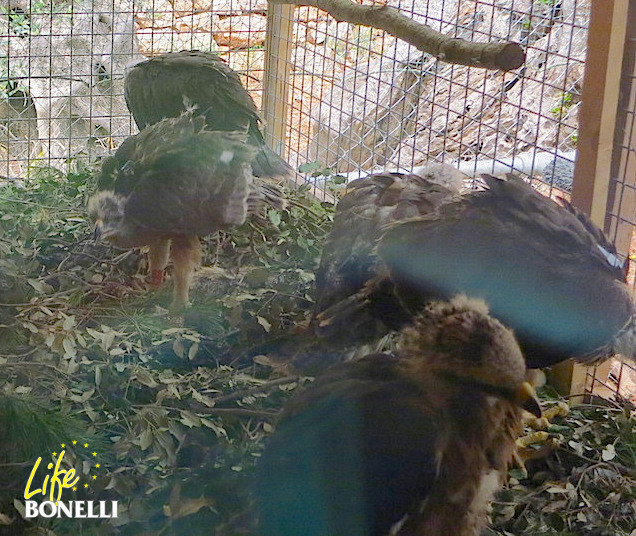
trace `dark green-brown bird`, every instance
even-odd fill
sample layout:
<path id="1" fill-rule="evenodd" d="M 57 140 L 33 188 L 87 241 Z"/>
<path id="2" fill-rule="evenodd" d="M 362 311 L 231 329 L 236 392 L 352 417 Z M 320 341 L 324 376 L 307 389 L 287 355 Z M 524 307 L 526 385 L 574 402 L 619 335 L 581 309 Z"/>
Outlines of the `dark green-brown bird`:
<path id="1" fill-rule="evenodd" d="M 260 461 L 255 497 L 260 509 L 260 536 L 448 536 L 478 536 L 487 521 L 487 508 L 493 494 L 500 488 L 515 450 L 523 408 L 540 415 L 539 406 L 531 386 L 525 382 L 526 365 L 513 333 L 490 316 L 484 302 L 459 296 L 448 302 L 433 302 L 403 331 L 395 354 L 377 354 L 335 365 L 287 404 Z"/>
<path id="2" fill-rule="evenodd" d="M 172 307 L 177 310 L 187 305 L 189 288 L 194 269 L 200 258 L 200 237 L 244 223 L 249 216 L 261 212 L 266 205 L 281 209 L 284 205 L 280 189 L 253 176 L 251 164 L 258 149 L 245 142 L 245 132 L 209 131 L 204 118 L 189 110 L 175 118 L 161 120 L 124 141 L 114 155 L 105 159 L 97 181 L 98 191 L 88 202 L 89 215 L 96 225 L 96 235 L 120 247 L 149 246 L 149 266 L 150 282 L 157 284 L 162 283 L 164 270 L 171 256 L 174 270 L 174 297 Z"/>
<path id="3" fill-rule="evenodd" d="M 288 164 L 266 146 L 260 126 L 261 120 L 256 105 L 242 84 L 237 73 L 214 53 L 194 50 L 166 53 L 136 64 L 127 70 L 124 94 L 127 105 L 139 129 L 143 129 L 165 118 L 176 117 L 189 108 L 194 107 L 196 115 L 204 116 L 207 130 L 238 131 L 246 132 L 246 142 L 255 148 L 256 152 L 251 165 L 255 175 L 261 177 L 280 177 L 288 175 L 291 170 Z"/>

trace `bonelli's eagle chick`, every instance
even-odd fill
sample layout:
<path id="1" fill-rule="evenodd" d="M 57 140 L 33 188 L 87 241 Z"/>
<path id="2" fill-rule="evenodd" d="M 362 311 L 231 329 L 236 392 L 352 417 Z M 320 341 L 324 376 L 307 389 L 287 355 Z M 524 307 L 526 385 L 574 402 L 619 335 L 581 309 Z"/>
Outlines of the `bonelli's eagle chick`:
<path id="1" fill-rule="evenodd" d="M 363 355 L 377 350 L 377 341 L 391 329 L 398 329 L 413 316 L 408 311 L 403 314 L 399 305 L 394 302 L 390 289 L 372 302 L 357 303 L 358 296 L 384 272 L 382 259 L 377 256 L 376 246 L 386 227 L 396 222 L 431 213 L 447 200 L 459 194 L 465 176 L 452 166 L 432 163 L 421 170 L 419 174 L 391 173 L 376 173 L 347 184 L 347 192 L 338 203 L 332 227 L 323 245 L 320 266 L 316 274 L 315 305 L 312 312 L 308 328 L 293 337 L 292 341 L 264 351 L 273 355 L 275 360 L 291 364 L 294 370 L 312 374 L 353 355 Z"/>
<path id="2" fill-rule="evenodd" d="M 521 429 L 522 408 L 541 414 L 532 386 L 525 382 L 526 365 L 513 333 L 490 315 L 484 302 L 459 296 L 448 302 L 433 302 L 402 333 L 395 354 L 375 354 L 336 365 L 288 402 L 260 461 L 257 494 L 260 511 L 261 536 L 346 536 L 427 535 L 478 536 L 486 523 L 488 502 L 500 487 L 515 451 L 515 441 Z"/>
<path id="3" fill-rule="evenodd" d="M 260 126 L 261 120 L 254 101 L 243 86 L 237 73 L 218 56 L 214 53 L 194 50 L 166 53 L 135 64 L 127 70 L 124 94 L 127 105 L 139 129 L 143 129 L 165 118 L 178 116 L 190 106 L 196 107 L 195 114 L 204 117 L 208 130 L 245 131 L 247 143 L 257 150 L 251 164 L 255 175 L 261 177 L 284 177 L 292 171 L 289 165 L 265 145 Z"/>
<path id="4" fill-rule="evenodd" d="M 620 259 L 613 244 L 589 218 L 564 200 L 558 203 L 540 194 L 518 177 L 510 175 L 505 179 L 484 175 L 485 187 L 459 196 L 449 196 L 429 213 L 394 220 L 378 232 L 379 238 L 368 235 L 375 247 L 375 262 L 356 292 L 337 296 L 329 290 L 317 298 L 321 306 L 315 318 L 316 333 L 323 338 L 341 340 L 364 334 L 367 339 L 377 338 L 407 323 L 431 300 L 448 298 L 459 293 L 482 299 L 488 304 L 491 314 L 515 332 L 530 368 L 549 366 L 569 358 L 589 363 L 605 359 L 617 353 L 632 358 L 636 355 L 636 308 L 632 293 L 626 283 L 626 263 Z M 339 266 L 329 272 L 323 286 L 338 285 L 348 264 L 341 261 Z M 332 258 L 347 252 L 347 248 L 328 238 Z"/>
<path id="5" fill-rule="evenodd" d="M 245 133 L 207 130 L 204 118 L 190 110 L 175 118 L 164 119 L 124 141 L 114 155 L 105 159 L 97 181 L 98 192 L 89 200 L 88 209 L 99 237 L 123 248 L 149 246 L 149 267 L 150 281 L 157 284 L 162 283 L 164 270 L 171 256 L 174 270 L 174 296 L 172 307 L 177 310 L 187 305 L 189 287 L 194 269 L 200 257 L 200 237 L 244 223 L 249 216 L 260 211 L 265 203 L 280 209 L 285 205 L 278 188 L 253 177 L 251 165 L 257 150 L 245 142 Z"/>

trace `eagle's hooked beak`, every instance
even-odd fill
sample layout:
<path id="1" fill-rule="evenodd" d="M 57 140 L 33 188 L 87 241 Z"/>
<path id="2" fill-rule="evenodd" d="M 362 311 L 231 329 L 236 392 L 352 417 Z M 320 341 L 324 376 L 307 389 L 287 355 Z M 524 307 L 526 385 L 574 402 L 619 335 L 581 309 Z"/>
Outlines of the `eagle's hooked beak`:
<path id="1" fill-rule="evenodd" d="M 103 230 L 103 220 L 100 219 L 96 220 L 96 221 L 94 225 L 93 236 L 96 241 L 100 240 Z"/>
<path id="2" fill-rule="evenodd" d="M 514 402 L 520 407 L 539 418 L 542 416 L 542 410 L 535 390 L 529 382 L 522 382 L 514 393 Z"/>

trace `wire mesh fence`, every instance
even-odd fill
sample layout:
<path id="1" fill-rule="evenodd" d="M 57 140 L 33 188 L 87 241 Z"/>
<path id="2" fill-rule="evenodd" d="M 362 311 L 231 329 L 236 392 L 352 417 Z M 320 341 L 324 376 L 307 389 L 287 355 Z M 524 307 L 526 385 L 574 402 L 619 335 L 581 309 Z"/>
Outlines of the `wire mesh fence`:
<path id="1" fill-rule="evenodd" d="M 515 168 L 527 174 L 540 175 L 559 188 L 569 191 L 577 136 L 577 117 L 585 55 L 586 32 L 589 4 L 585 2 L 552 3 L 548 2 L 441 2 L 412 1 L 397 3 L 409 16 L 447 34 L 476 41 L 513 40 L 527 46 L 528 60 L 523 68 L 511 74 L 446 64 L 381 31 L 337 22 L 320 12 L 306 8 L 295 11 L 299 37 L 293 57 L 292 95 L 289 131 L 291 160 L 295 163 L 314 162 L 341 174 L 389 167 L 409 169 L 432 159 L 458 164 L 467 173 Z"/>
<path id="2" fill-rule="evenodd" d="M 410 17 L 452 36 L 477 41 L 508 40 L 522 43 L 528 55 L 523 68 L 507 73 L 447 64 L 381 31 L 340 22 L 312 6 L 280 10 L 275 39 L 267 39 L 267 1 L 263 0 L 2 0 L 0 16 L 0 175 L 10 179 L 28 177 L 30 167 L 45 164 L 65 170 L 94 162 L 136 131 L 122 96 L 126 67 L 146 57 L 174 50 L 195 49 L 215 51 L 237 71 L 259 107 L 263 102 L 263 84 L 269 88 L 269 121 L 281 124 L 274 144 L 319 194 L 331 185 L 383 168 L 410 170 L 431 160 L 452 163 L 470 175 L 482 172 L 502 173 L 511 170 L 534 178 L 543 193 L 569 196 L 572 184 L 591 0 L 390 0 Z M 634 222 L 634 81 L 632 32 L 625 70 L 630 72 L 620 106 L 624 119 L 613 173 L 607 225 L 614 237 L 629 245 Z M 621 367 L 613 393 L 619 392 L 633 371 Z M 599 381 L 591 374 L 590 387 Z"/>

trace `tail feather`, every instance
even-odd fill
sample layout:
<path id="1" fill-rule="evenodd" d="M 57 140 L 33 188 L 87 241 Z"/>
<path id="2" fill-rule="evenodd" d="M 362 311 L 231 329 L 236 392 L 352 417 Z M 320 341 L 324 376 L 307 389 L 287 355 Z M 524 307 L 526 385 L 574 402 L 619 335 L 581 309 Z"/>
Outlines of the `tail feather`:
<path id="1" fill-rule="evenodd" d="M 259 362 L 266 363 L 278 372 L 287 375 L 318 375 L 333 365 L 349 360 L 356 359 L 381 350 L 386 341 L 382 339 L 372 341 L 366 344 L 348 345 L 344 346 L 333 340 L 317 337 L 313 327 L 297 326 L 291 330 L 250 349 L 248 356 L 254 358 L 258 357 Z"/>
<path id="2" fill-rule="evenodd" d="M 380 273 L 368 281 L 361 290 L 343 300 L 339 301 L 317 314 L 310 322 L 319 337 L 333 341 L 337 344 L 343 345 L 345 340 L 347 346 L 372 343 L 392 331 L 401 329 L 410 320 L 412 313 L 404 303 L 400 291 L 385 273 Z"/>
<path id="3" fill-rule="evenodd" d="M 272 208 L 276 210 L 282 210 L 286 208 L 287 204 L 282 188 L 275 183 L 256 178 L 252 189 L 249 194 L 247 201 L 249 214 L 258 217 L 263 217 L 266 213 L 268 208 Z"/>
<path id="4" fill-rule="evenodd" d="M 263 178 L 281 178 L 290 176 L 293 170 L 289 164 L 283 160 L 280 156 L 276 154 L 268 147 L 264 145 L 261 145 L 252 165 L 253 172 L 255 176 Z"/>

